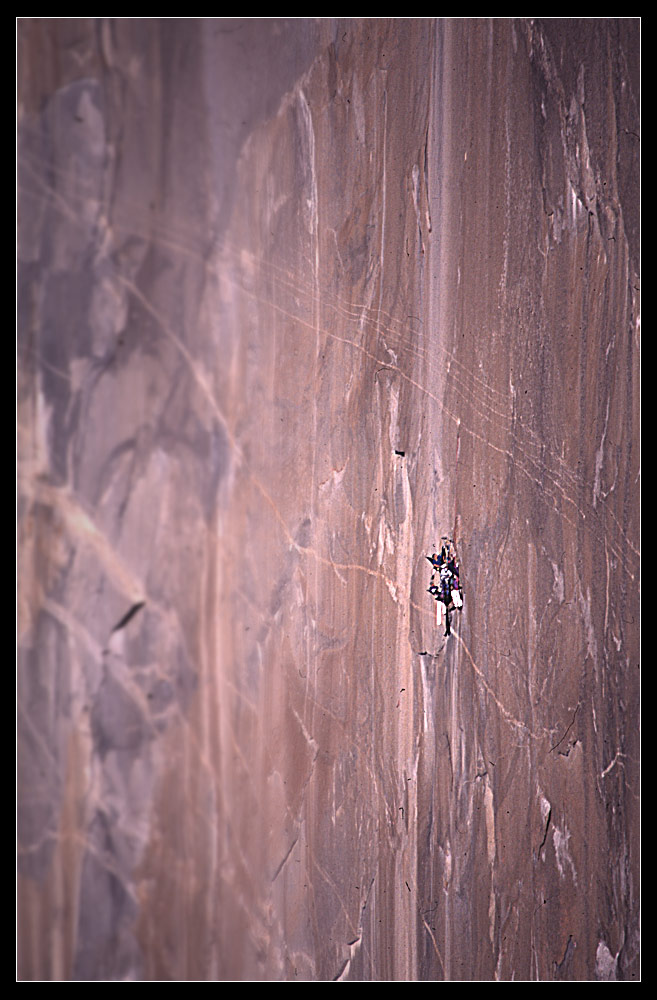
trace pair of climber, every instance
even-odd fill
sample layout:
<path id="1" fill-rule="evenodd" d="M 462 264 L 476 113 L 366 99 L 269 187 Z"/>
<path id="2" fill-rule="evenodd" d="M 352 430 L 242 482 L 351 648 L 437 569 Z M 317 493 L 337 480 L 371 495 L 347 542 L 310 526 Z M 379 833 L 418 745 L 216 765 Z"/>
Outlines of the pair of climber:
<path id="1" fill-rule="evenodd" d="M 445 536 L 441 540 L 441 551 L 426 557 L 430 562 L 433 570 L 428 591 L 435 599 L 437 603 L 437 625 L 441 627 L 443 611 L 446 619 L 446 627 L 445 636 L 450 635 L 450 612 L 461 609 L 463 605 L 462 591 L 459 578 L 459 567 L 453 541 Z M 434 582 L 438 575 L 438 583 Z"/>

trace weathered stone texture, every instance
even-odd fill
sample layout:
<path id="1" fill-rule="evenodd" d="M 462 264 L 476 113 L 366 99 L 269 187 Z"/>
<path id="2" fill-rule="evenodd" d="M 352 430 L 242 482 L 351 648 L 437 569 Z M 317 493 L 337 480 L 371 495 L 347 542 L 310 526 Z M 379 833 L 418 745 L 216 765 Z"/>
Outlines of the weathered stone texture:
<path id="1" fill-rule="evenodd" d="M 639 976 L 639 24 L 637 20 L 480 20 L 104 21 L 20 19 L 18 27 L 18 974 L 21 979 L 630 980 Z M 459 547 L 466 601 L 448 640 L 436 626 L 425 557 L 448 533 Z"/>

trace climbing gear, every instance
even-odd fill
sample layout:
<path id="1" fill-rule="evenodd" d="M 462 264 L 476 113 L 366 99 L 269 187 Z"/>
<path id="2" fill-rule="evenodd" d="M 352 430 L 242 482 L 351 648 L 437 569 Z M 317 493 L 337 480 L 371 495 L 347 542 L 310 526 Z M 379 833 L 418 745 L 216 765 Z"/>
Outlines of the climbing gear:
<path id="1" fill-rule="evenodd" d="M 437 602 L 436 614 L 437 618 L 437 626 L 441 627 L 443 610 L 446 618 L 446 636 L 451 635 L 450 622 L 450 612 L 463 609 L 463 597 L 459 573 L 459 565 L 453 540 L 443 535 L 440 553 L 435 552 L 430 556 L 425 556 L 431 564 L 433 570 L 428 591 Z M 438 585 L 434 582 L 438 574 Z"/>

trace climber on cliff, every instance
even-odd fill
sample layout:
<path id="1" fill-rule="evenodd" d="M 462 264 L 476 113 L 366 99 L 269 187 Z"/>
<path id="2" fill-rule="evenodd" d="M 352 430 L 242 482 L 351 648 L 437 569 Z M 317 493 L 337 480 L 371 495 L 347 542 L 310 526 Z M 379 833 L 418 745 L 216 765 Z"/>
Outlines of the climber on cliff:
<path id="1" fill-rule="evenodd" d="M 446 623 L 445 637 L 451 634 L 450 623 L 450 612 L 462 608 L 463 604 L 459 575 L 459 566 L 452 540 L 443 536 L 440 554 L 435 553 L 426 557 L 431 563 L 433 570 L 428 591 L 435 599 L 437 603 L 437 625 L 441 625 L 443 606 L 445 611 Z M 438 573 L 438 584 L 433 582 Z"/>

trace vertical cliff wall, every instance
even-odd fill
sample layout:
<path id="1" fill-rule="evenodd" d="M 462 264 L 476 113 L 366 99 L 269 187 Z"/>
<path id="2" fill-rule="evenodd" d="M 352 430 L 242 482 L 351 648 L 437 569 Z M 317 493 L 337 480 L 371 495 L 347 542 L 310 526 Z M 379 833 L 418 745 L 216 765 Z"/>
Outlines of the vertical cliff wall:
<path id="1" fill-rule="evenodd" d="M 25 20 L 18 27 L 18 973 L 20 978 L 151 979 L 633 979 L 639 967 L 639 84 L 638 21 L 97 21 Z M 426 556 L 446 533 L 456 538 L 466 602 L 447 639 L 436 626 Z"/>

